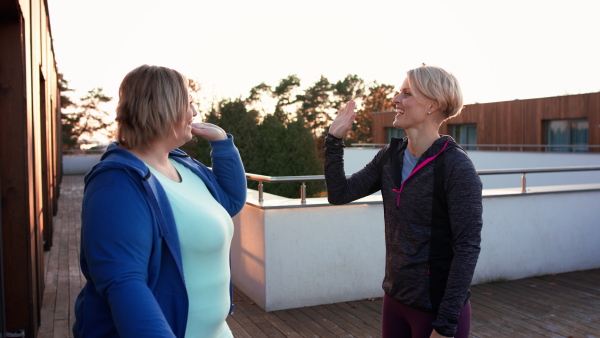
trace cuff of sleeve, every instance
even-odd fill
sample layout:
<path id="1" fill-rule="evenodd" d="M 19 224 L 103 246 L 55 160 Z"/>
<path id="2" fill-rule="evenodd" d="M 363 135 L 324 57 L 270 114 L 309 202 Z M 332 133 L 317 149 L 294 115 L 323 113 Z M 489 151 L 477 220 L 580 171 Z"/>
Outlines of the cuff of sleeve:
<path id="1" fill-rule="evenodd" d="M 326 146 L 332 146 L 341 147 L 345 147 L 345 145 L 343 139 L 344 138 L 339 138 L 333 135 L 328 133 L 325 140 Z"/>
<path id="2" fill-rule="evenodd" d="M 233 141 L 233 137 L 231 134 L 227 134 L 227 139 L 222 140 L 212 141 L 209 142 L 211 146 L 213 152 L 219 153 L 220 152 L 225 151 L 229 149 L 234 145 Z"/>
<path id="3" fill-rule="evenodd" d="M 454 337 L 454 336 L 456 332 L 456 326 L 458 325 L 451 325 L 447 323 L 445 324 L 438 322 L 440 321 L 434 321 L 432 325 L 435 331 L 441 335 L 447 337 Z"/>

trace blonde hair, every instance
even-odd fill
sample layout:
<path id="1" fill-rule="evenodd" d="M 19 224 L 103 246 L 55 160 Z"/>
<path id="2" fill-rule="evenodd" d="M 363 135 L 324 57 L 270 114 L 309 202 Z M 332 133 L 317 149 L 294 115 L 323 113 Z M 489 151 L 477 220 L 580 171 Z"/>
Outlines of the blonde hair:
<path id="1" fill-rule="evenodd" d="M 439 67 L 433 66 L 423 66 L 407 71 L 410 86 L 418 91 L 431 100 L 436 101 L 441 112 L 445 115 L 445 119 L 453 117 L 459 114 L 463 107 L 463 97 L 461 89 L 457 79 L 453 74 Z"/>
<path id="2" fill-rule="evenodd" d="M 149 146 L 149 142 L 164 138 L 175 133 L 175 128 L 185 123 L 185 117 L 189 104 L 188 82 L 186 77 L 173 69 L 157 66 L 142 65 L 129 72 L 122 81 L 119 90 L 119 102 L 117 108 L 117 139 L 120 144 L 130 149 L 143 149 Z"/>

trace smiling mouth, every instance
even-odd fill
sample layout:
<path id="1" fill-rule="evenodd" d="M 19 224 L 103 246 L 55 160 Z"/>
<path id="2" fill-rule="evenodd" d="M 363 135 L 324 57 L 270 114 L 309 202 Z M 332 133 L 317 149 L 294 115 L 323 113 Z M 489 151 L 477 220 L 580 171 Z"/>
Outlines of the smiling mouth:
<path id="1" fill-rule="evenodd" d="M 403 109 L 397 108 L 396 107 L 395 112 L 398 114 L 404 114 L 405 112 Z"/>

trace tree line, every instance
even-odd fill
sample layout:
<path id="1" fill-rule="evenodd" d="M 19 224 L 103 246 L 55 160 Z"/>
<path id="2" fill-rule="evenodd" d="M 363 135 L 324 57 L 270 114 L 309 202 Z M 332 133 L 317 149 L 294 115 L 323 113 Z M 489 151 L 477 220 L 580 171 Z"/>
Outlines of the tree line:
<path id="1" fill-rule="evenodd" d="M 220 126 L 234 137 L 247 173 L 274 176 L 290 176 L 321 175 L 322 171 L 324 138 L 335 113 L 350 99 L 357 101 L 357 117 L 356 122 L 345 139 L 346 143 L 372 143 L 372 112 L 392 109 L 391 99 L 395 93 L 393 85 L 373 83 L 368 84 L 356 75 L 348 75 L 342 80 L 333 83 L 323 76 L 306 89 L 302 89 L 300 79 L 295 75 L 290 75 L 273 85 L 263 83 L 251 88 L 247 97 L 230 98 L 207 104 L 200 99 L 201 86 L 197 81 L 190 79 L 189 86 L 193 102 L 200 107 L 202 122 L 209 122 Z M 107 113 L 99 109 L 100 103 L 108 102 L 112 99 L 104 95 L 102 89 L 94 88 L 76 105 L 67 97 L 67 107 L 71 107 L 71 114 L 63 114 L 63 144 L 76 149 L 81 142 L 81 136 L 95 132 L 106 132 L 111 126 L 103 120 Z M 210 144 L 202 139 L 195 138 L 181 148 L 191 156 L 210 166 Z M 299 196 L 299 183 L 265 183 L 264 192 L 294 198 Z M 307 183 L 307 196 L 315 196 L 324 191 L 323 183 Z M 61 95 L 69 89 L 66 81 L 61 79 Z M 249 181 L 249 188 L 256 189 L 258 183 Z"/>

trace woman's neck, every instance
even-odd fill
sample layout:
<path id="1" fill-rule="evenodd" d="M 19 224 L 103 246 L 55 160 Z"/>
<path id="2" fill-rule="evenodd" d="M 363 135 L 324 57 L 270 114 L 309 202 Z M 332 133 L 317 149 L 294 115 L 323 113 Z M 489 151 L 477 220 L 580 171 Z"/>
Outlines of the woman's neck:
<path id="1" fill-rule="evenodd" d="M 173 165 L 169 160 L 169 150 L 163 149 L 160 144 L 154 144 L 142 149 L 138 148 L 132 149 L 126 149 L 130 152 L 144 162 L 162 174 L 166 177 L 176 182 L 181 182 L 180 177 L 176 169 Z"/>
<path id="2" fill-rule="evenodd" d="M 408 137 L 408 144 L 407 148 L 411 155 L 415 157 L 420 157 L 423 153 L 429 149 L 434 142 L 440 137 L 437 129 L 434 130 L 430 128 L 425 129 L 410 129 L 406 130 Z"/>

